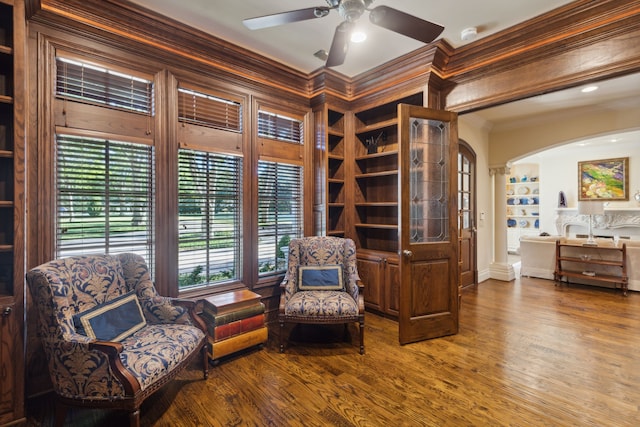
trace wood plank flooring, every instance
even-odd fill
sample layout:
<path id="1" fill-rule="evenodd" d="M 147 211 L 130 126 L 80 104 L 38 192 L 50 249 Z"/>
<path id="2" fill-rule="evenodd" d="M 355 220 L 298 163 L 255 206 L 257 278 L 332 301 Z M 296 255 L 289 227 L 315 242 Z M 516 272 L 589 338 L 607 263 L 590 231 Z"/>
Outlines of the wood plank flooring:
<path id="1" fill-rule="evenodd" d="M 341 328 L 307 326 L 291 330 L 300 341 L 291 343 L 284 354 L 278 353 L 278 327 L 272 324 L 269 341 L 263 349 L 246 352 L 223 360 L 210 370 L 210 379 L 203 381 L 197 364 L 147 400 L 142 408 L 141 426 L 567 426 L 640 426 L 640 294 L 632 292 L 626 297 L 614 290 L 573 285 L 555 286 L 553 281 L 523 278 L 511 282 L 487 281 L 463 292 L 459 335 L 402 346 L 398 344 L 396 322 L 367 312 L 364 356 L 358 355 L 356 326 L 351 329 L 351 343 L 332 339 L 332 335 L 341 336 Z M 127 419 L 121 413 L 73 409 L 66 421 L 71 426 L 102 426 L 127 425 Z M 28 401 L 28 426 L 52 425 L 51 395 Z"/>

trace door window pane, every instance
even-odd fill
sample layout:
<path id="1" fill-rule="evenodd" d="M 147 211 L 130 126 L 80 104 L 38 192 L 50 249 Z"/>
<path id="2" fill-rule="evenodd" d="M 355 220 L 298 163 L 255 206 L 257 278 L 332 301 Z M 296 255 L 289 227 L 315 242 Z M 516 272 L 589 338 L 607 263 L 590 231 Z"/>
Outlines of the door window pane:
<path id="1" fill-rule="evenodd" d="M 449 227 L 449 171 L 449 124 L 440 121 L 412 118 L 410 128 L 410 158 L 409 162 L 410 184 L 410 238 L 412 243 L 448 241 L 450 237 L 448 233 Z"/>

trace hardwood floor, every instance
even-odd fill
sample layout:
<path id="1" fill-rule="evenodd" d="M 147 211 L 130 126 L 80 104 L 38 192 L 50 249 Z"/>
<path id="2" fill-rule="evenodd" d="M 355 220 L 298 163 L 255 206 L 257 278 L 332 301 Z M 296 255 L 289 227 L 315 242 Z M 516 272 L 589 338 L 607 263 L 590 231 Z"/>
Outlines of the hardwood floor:
<path id="1" fill-rule="evenodd" d="M 310 327 L 293 329 L 294 335 L 307 337 L 306 342 L 292 342 L 284 355 L 278 352 L 277 326 L 271 326 L 271 336 L 265 348 L 230 357 L 211 369 L 209 380 L 203 381 L 196 365 L 146 401 L 142 408 L 141 426 L 536 426 L 640 426 L 640 294 L 632 292 L 626 297 L 610 289 L 572 285 L 555 286 L 553 281 L 523 278 L 512 282 L 487 281 L 463 292 L 459 335 L 402 346 L 398 345 L 397 324 L 389 319 L 366 313 L 365 356 L 358 355 L 356 327 L 351 330 L 351 342 L 318 343 L 329 331 L 341 336 L 341 331 Z M 74 410 L 68 414 L 67 423 L 74 426 L 127 425 L 123 414 L 100 411 Z M 29 426 L 52 425 L 50 395 L 28 402 Z"/>

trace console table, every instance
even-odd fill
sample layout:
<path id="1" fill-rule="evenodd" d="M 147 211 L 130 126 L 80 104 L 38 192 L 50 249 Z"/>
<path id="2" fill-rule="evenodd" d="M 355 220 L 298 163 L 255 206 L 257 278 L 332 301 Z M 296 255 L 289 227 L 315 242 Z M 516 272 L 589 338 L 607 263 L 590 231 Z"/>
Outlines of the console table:
<path id="1" fill-rule="evenodd" d="M 581 245 L 556 241 L 556 265 L 553 279 L 557 282 L 561 282 L 563 277 L 568 284 L 571 278 L 606 283 L 620 284 L 623 294 L 627 296 L 628 282 L 626 259 L 626 244 L 603 243 L 596 245 Z"/>

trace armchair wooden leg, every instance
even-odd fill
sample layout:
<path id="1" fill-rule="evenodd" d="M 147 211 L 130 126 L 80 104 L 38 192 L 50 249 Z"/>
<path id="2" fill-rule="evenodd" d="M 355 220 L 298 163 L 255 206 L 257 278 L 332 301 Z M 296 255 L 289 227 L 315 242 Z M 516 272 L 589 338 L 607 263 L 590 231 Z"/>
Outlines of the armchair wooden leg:
<path id="1" fill-rule="evenodd" d="M 280 322 L 280 353 L 284 353 L 284 344 L 285 336 L 284 338 L 285 332 L 285 324 L 284 322 Z"/>
<path id="2" fill-rule="evenodd" d="M 361 319 L 359 322 L 360 342 L 360 354 L 364 354 L 364 319 Z"/>
<path id="3" fill-rule="evenodd" d="M 209 344 L 208 342 L 203 346 L 202 350 L 203 360 L 202 358 L 203 366 L 203 376 L 205 380 L 208 379 L 208 370 L 209 366 L 208 359 L 208 352 Z"/>
<path id="4" fill-rule="evenodd" d="M 140 412 L 139 408 L 138 408 L 133 411 L 129 413 L 129 427 L 139 427 L 140 425 Z"/>

